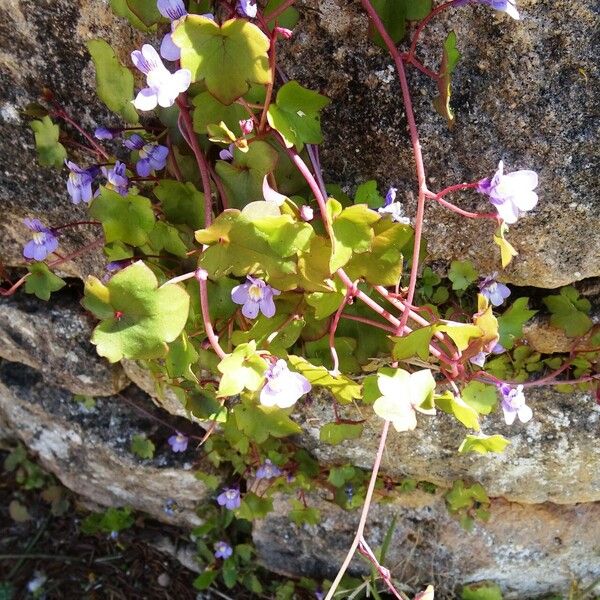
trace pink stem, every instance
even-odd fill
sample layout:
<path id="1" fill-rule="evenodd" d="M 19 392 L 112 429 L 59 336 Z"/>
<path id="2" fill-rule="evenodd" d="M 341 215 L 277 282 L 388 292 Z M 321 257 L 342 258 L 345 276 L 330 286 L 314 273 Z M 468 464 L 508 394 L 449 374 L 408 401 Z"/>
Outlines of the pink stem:
<path id="1" fill-rule="evenodd" d="M 202 318 L 207 337 L 211 346 L 219 358 L 223 359 L 226 355 L 225 351 L 222 348 L 214 331 L 210 317 L 208 295 L 206 280 L 207 282 L 207 272 L 199 268 L 195 273 L 195 277 L 199 285 L 199 289 L 201 309 Z"/>
<path id="2" fill-rule="evenodd" d="M 91 136 L 63 110 L 58 110 L 52 114 L 56 115 L 54 116 L 61 118 L 65 121 L 73 126 L 90 144 L 105 160 L 110 160 L 110 155 L 97 143 L 95 139 Z"/>
<path id="3" fill-rule="evenodd" d="M 420 21 L 418 25 L 412 40 L 411 45 L 407 54 L 410 56 L 414 55 L 419 38 L 421 33 L 431 20 L 434 17 L 448 8 L 453 6 L 457 0 L 452 0 L 443 4 L 439 5 L 430 12 L 424 19 Z"/>
<path id="4" fill-rule="evenodd" d="M 0 288 L 0 296 L 7 297 L 13 295 L 18 289 L 27 279 L 31 275 L 30 271 L 16 282 L 7 290 Z"/>
<path id="5" fill-rule="evenodd" d="M 204 194 L 205 210 L 205 220 L 204 227 L 209 227 L 212 222 L 212 193 L 210 183 L 210 176 L 208 164 L 198 143 L 189 112 L 184 95 L 182 100 L 181 97 L 177 99 L 177 103 L 180 109 L 180 116 L 183 123 L 183 129 L 180 127 L 182 135 L 192 150 L 197 162 L 201 177 Z"/>
<path id="6" fill-rule="evenodd" d="M 396 329 L 395 328 L 365 317 L 347 314 L 342 314 L 340 318 L 358 322 L 374 327 L 378 328 L 391 333 L 395 333 Z"/>
<path id="7" fill-rule="evenodd" d="M 341 315 L 345 307 L 355 294 L 356 287 L 353 283 L 353 286 L 348 288 L 347 289 L 344 299 L 339 306 L 331 323 L 329 334 L 329 346 L 333 361 L 333 367 L 332 371 L 335 373 L 339 373 L 339 358 L 335 346 L 335 333 L 337 329 Z"/>
<path id="8" fill-rule="evenodd" d="M 368 487 L 359 522 L 354 539 L 341 567 L 328 592 L 324 600 L 331 600 L 345 573 L 362 539 L 373 494 L 388 434 L 390 422 L 385 420 L 384 424 Z"/>
<path id="9" fill-rule="evenodd" d="M 270 22 L 276 19 L 286 10 L 294 4 L 296 0 L 285 0 L 280 6 L 267 15 L 265 15 L 266 22 Z"/>

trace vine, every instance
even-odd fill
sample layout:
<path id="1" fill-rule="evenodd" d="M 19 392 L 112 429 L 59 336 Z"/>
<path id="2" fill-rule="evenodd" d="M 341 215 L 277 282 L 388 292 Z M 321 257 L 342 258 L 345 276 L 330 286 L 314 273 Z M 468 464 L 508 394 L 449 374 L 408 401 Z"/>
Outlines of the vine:
<path id="1" fill-rule="evenodd" d="M 538 385 L 596 389 L 599 335 L 590 318 L 590 303 L 570 286 L 544 299 L 552 325 L 562 327 L 573 342 L 568 355 L 543 358 L 522 342 L 524 324 L 537 313 L 520 297 L 500 315 L 496 311 L 512 292 L 495 274 L 479 278 L 471 262 L 453 261 L 445 280 L 425 263 L 423 225 L 428 203 L 434 202 L 465 218 L 492 221 L 503 269 L 518 253 L 505 237 L 511 225 L 537 205 L 537 173 L 527 170 L 506 172 L 502 160 L 491 176 L 430 191 L 407 76 L 410 66 L 435 82 L 438 92 L 432 106 L 453 126 L 450 80 L 460 56 L 452 30 L 444 41 L 439 69 L 433 70 L 416 56 L 428 24 L 445 11 L 479 3 L 520 18 L 513 1 L 450 0 L 433 7 L 429 0 L 360 0 L 370 22 L 372 40 L 390 52 L 398 77 L 415 167 L 417 199 L 414 221 L 407 219 L 393 187 L 382 198 L 375 182 L 363 182 L 352 199 L 326 185 L 319 158 L 320 116 L 330 100 L 288 78 L 277 62 L 277 45 L 290 38 L 299 16 L 292 0 L 271 0 L 262 10 L 254 0 L 174 1 L 113 3 L 117 13 L 145 32 L 169 26 L 158 51 L 148 43 L 131 54 L 132 63 L 146 79 L 146 86 L 134 95 L 134 77 L 106 42 L 93 40 L 88 47 L 95 64 L 98 96 L 125 124 L 98 127 L 92 137 L 48 91 L 43 103 L 27 106 L 42 166 L 68 169 L 67 191 L 73 204 L 88 204 L 91 219 L 50 226 L 33 217 L 24 221 L 33 238 L 24 246 L 28 272 L 1 290 L 8 297 L 22 287 L 45 301 L 65 283 L 52 271 L 67 261 L 102 245 L 107 262 L 106 274 L 86 280 L 83 306 L 100 321 L 91 338 L 99 354 L 113 363 L 125 358 L 143 361 L 161 387 L 175 394 L 190 414 L 206 423 L 199 477 L 216 493 L 209 520 L 195 535 L 215 537 L 212 550 L 200 547 L 208 568 L 196 586 L 210 587 L 220 571 L 228 587 L 239 581 L 255 592 L 259 586 L 246 569 L 253 551 L 226 538 L 233 519 L 252 521 L 270 512 L 274 493 L 296 494 L 289 517 L 298 523 L 315 523 L 320 515 L 306 500 L 314 489 L 326 489 L 343 508 L 362 508 L 352 544 L 324 599 L 332 600 L 356 551 L 366 558 L 392 596 L 406 598 L 364 537 L 371 502 L 394 489 L 378 475 L 390 427 L 401 433 L 417 428 L 416 413 L 433 416 L 440 409 L 470 429 L 458 452 L 501 452 L 510 442 L 501 436 L 482 432 L 482 418 L 500 404 L 506 424 L 534 419 L 524 389 Z M 336 421 L 321 426 L 321 441 L 333 444 L 362 436 L 363 422 L 340 418 L 337 406 L 361 402 L 382 419 L 382 430 L 370 477 L 349 465 L 323 468 L 290 438 L 302 430 L 291 416 L 299 400 L 316 387 L 329 391 Z M 59 254 L 61 230 L 79 226 L 102 228 L 102 235 L 89 246 L 66 255 Z M 471 486 L 466 505 L 452 502 L 464 489 L 461 484 L 447 495 L 451 510 L 465 508 L 464 522 L 483 515 L 484 490 Z M 490 199 L 490 212 L 469 212 L 447 199 L 458 192 L 476 192 Z M 130 447 L 140 458 L 151 458 L 155 445 L 138 435 Z M 168 442 L 174 452 L 186 452 L 190 437 L 175 431 Z M 406 51 L 401 50 L 408 20 L 417 23 Z M 229 473 L 223 484 L 207 466 Z M 76 152 L 78 163 L 67 160 L 66 144 Z M 431 586 L 414 599 L 434 598 Z"/>

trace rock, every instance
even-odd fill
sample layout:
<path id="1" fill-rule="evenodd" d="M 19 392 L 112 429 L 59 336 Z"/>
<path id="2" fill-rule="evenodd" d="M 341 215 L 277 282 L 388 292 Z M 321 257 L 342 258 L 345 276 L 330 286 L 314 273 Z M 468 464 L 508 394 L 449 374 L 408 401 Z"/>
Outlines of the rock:
<path id="1" fill-rule="evenodd" d="M 147 513 L 158 520 L 191 528 L 202 522 L 195 511 L 196 506 L 211 499 L 212 492 L 201 482 L 195 478 L 192 466 L 193 448 L 183 455 L 172 453 L 165 440 L 172 430 L 162 431 L 162 444 L 156 442 L 161 433 L 156 431 L 156 423 L 133 410 L 123 397 L 97 398 L 95 407 L 90 410 L 73 401 L 71 393 L 44 383 L 39 374 L 25 366 L 4 362 L 0 366 L 0 422 L 4 438 L 10 435 L 19 439 L 36 454 L 42 466 L 57 476 L 65 486 L 93 502 L 105 506 L 128 506 Z M 129 450 L 132 435 L 144 433 L 155 440 L 157 452 L 152 460 L 137 459 Z M 123 394 L 138 406 L 144 403 L 146 414 L 152 405 L 138 389 L 130 388 Z M 172 517 L 165 513 L 165 503 L 169 498 L 175 500 L 176 508 Z M 173 429 L 180 427 L 174 422 Z"/>
<path id="2" fill-rule="evenodd" d="M 492 580 L 502 588 L 504 600 L 525 600 L 549 593 L 566 592 L 574 579 L 585 586 L 600 575 L 600 564 L 597 559 L 598 530 L 595 525 L 600 517 L 600 502 L 562 507 L 548 503 L 532 506 L 498 500 L 492 502 L 489 522 L 476 521 L 472 532 L 467 533 L 448 512 L 442 496 L 416 492 L 401 495 L 388 504 L 374 505 L 370 511 L 365 537 L 372 550 L 381 545 L 394 517 L 397 519 L 385 563 L 395 577 L 414 591 L 433 583 L 436 588 L 436 599 L 458 598 L 460 584 Z M 275 511 L 254 525 L 253 534 L 259 561 L 267 568 L 287 576 L 310 576 L 330 579 L 335 575 L 349 548 L 359 519 L 359 510 L 349 513 L 332 503 L 313 495 L 308 498 L 308 505 L 321 511 L 321 523 L 315 526 L 296 526 L 286 517 L 291 506 L 280 496 L 274 503 Z M 355 573 L 368 573 L 366 563 L 356 558 L 350 567 Z"/>
<path id="3" fill-rule="evenodd" d="M 484 419 L 482 429 L 488 435 L 500 433 L 512 442 L 502 454 L 458 454 L 457 449 L 468 431 L 449 416 L 440 412 L 434 417 L 419 415 L 417 430 L 399 433 L 391 428 L 382 462 L 382 471 L 397 480 L 407 477 L 430 482 L 449 489 L 455 479 L 465 479 L 480 482 L 490 496 L 528 504 L 550 502 L 565 504 L 600 501 L 600 448 L 595 442 L 600 430 L 600 408 L 588 393 L 561 394 L 549 388 L 535 387 L 527 390 L 527 403 L 533 408 L 534 418 L 526 424 L 505 425 L 502 416 L 497 412 Z M 370 470 L 376 453 L 383 421 L 372 413 L 371 408 L 341 407 L 340 416 L 355 420 L 366 419 L 364 433 L 360 439 L 345 441 L 335 447 L 319 441 L 319 429 L 323 424 L 334 421 L 330 397 L 315 395 L 313 402 L 305 405 L 299 418 L 304 431 L 300 443 L 314 454 L 322 464 L 339 464 L 348 463 Z"/>
<path id="4" fill-rule="evenodd" d="M 39 371 L 54 385 L 66 388 L 75 394 L 95 396 L 109 396 L 123 389 L 129 382 L 120 365 L 112 365 L 97 355 L 95 347 L 90 343 L 91 332 L 95 323 L 92 317 L 88 316 L 78 302 L 81 292 L 78 286 L 70 286 L 57 293 L 53 294 L 49 302 L 45 302 L 21 291 L 9 298 L 0 299 L 0 357 L 27 365 Z"/>
<path id="5" fill-rule="evenodd" d="M 0 174 L 0 256 L 5 265 L 23 265 L 22 246 L 29 237 L 29 232 L 21 222 L 24 217 L 36 217 L 46 224 L 55 226 L 88 218 L 86 206 L 73 206 L 66 191 L 67 170 L 58 171 L 37 166 L 33 134 L 20 112 L 27 104 L 38 100 L 44 86 L 49 87 L 54 93 L 57 101 L 91 133 L 97 125 L 115 125 L 120 122 L 97 99 L 95 91 L 95 72 L 85 45 L 87 40 L 101 37 L 115 46 L 122 61 L 126 60 L 130 51 L 142 38 L 141 33 L 132 29 L 127 22 L 113 15 L 107 2 L 97 0 L 75 2 L 68 0 L 6 0 L 0 8 L 0 34 L 5 43 L 0 59 L 0 152 L 3 157 L 3 168 Z M 85 254 L 60 266 L 59 273 L 83 278 L 89 274 L 101 274 L 106 261 L 97 243 Z M 99 239 L 101 232 L 97 226 L 86 225 L 61 230 L 60 249 L 62 256 L 77 251 Z M 77 158 L 87 165 L 90 158 L 86 154 Z"/>
<path id="6" fill-rule="evenodd" d="M 457 120 L 452 132 L 430 106 L 436 90 L 433 83 L 413 68 L 409 76 L 429 185 L 435 191 L 458 182 L 474 181 L 493 174 L 500 159 L 504 159 L 507 171 L 529 168 L 540 173 L 539 205 L 510 230 L 508 237 L 520 254 L 503 276 L 514 284 L 551 288 L 600 274 L 600 212 L 592 172 L 598 166 L 597 135 L 588 107 L 593 106 L 598 87 L 594 30 L 596 20 L 593 0 L 574 3 L 567 0 L 519 1 L 523 20 L 517 22 L 487 6 L 470 6 L 445 12 L 428 25 L 417 52 L 427 66 L 438 67 L 443 39 L 449 30 L 455 30 L 462 57 L 453 76 L 452 102 Z M 359 2 L 307 0 L 299 7 L 301 17 L 291 40 L 280 44 L 286 75 L 332 98 L 322 120 L 325 141 L 320 150 L 326 181 L 338 182 L 348 191 L 367 179 L 377 179 L 383 194 L 389 185 L 396 186 L 410 216 L 415 212 L 416 178 L 401 95 L 390 57 L 367 40 L 367 21 Z M 469 258 L 482 274 L 499 270 L 499 255 L 492 241 L 493 225 L 486 221 L 464 219 L 434 204 L 427 207 L 424 232 L 431 258 L 446 261 Z M 490 211 L 486 198 L 473 193 L 455 195 L 450 200 L 467 210 Z"/>
<path id="7" fill-rule="evenodd" d="M 591 351 L 594 346 L 592 343 L 592 331 L 581 338 L 571 338 L 567 336 L 564 330 L 550 325 L 548 317 L 540 316 L 533 319 L 524 326 L 523 331 L 524 337 L 530 347 L 539 352 L 547 354 L 560 353 L 568 353 L 573 350 L 586 351 Z"/>

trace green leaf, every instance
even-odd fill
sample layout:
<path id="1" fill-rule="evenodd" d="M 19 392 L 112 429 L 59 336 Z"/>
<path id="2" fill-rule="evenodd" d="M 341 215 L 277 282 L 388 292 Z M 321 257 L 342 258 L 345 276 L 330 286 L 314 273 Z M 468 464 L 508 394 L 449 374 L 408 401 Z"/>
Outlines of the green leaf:
<path id="1" fill-rule="evenodd" d="M 463 453 L 474 452 L 482 454 L 486 454 L 489 452 L 502 453 L 510 441 L 499 435 L 486 436 L 481 434 L 477 435 L 468 435 L 465 437 L 458 450 L 459 453 Z"/>
<path id="2" fill-rule="evenodd" d="M 34 294 L 40 299 L 45 301 L 49 300 L 51 293 L 60 290 L 66 285 L 65 281 L 51 272 L 46 264 L 42 262 L 35 262 L 28 266 L 28 270 L 30 274 L 25 281 L 25 292 L 29 294 Z"/>
<path id="3" fill-rule="evenodd" d="M 270 498 L 258 497 L 254 492 L 248 492 L 243 498 L 239 509 L 237 509 L 236 514 L 237 518 L 245 519 L 251 522 L 255 520 L 264 518 L 267 514 L 273 510 L 273 500 Z"/>
<path id="4" fill-rule="evenodd" d="M 165 362 L 165 366 L 167 373 L 170 378 L 177 378 L 182 377 L 194 382 L 198 381 L 193 372 L 192 367 L 197 364 L 199 356 L 185 332 L 182 332 L 181 336 L 169 345 L 169 350 Z"/>
<path id="5" fill-rule="evenodd" d="M 447 36 L 444 44 L 441 64 L 438 72 L 439 78 L 437 81 L 438 91 L 438 95 L 433 101 L 434 108 L 443 117 L 447 119 L 449 128 L 453 126 L 455 121 L 455 117 L 450 105 L 451 89 L 451 76 L 461 56 L 456 46 L 456 35 L 454 31 L 450 31 Z"/>
<path id="6" fill-rule="evenodd" d="M 539 311 L 528 310 L 528 303 L 529 299 L 526 297 L 520 297 L 498 318 L 499 343 L 507 350 L 512 349 L 515 341 L 521 338 L 523 334 L 523 325 Z"/>
<path id="7" fill-rule="evenodd" d="M 187 254 L 188 248 L 182 239 L 178 230 L 174 227 L 162 221 L 158 221 L 148 236 L 151 247 L 157 252 L 165 251 L 181 258 L 186 258 Z"/>
<path id="8" fill-rule="evenodd" d="M 337 401 L 343 404 L 347 404 L 361 397 L 361 386 L 347 377 L 340 375 L 333 376 L 325 367 L 314 365 L 302 357 L 291 355 L 288 358 L 294 369 L 306 377 L 312 385 L 317 386 L 325 387 L 333 394 Z"/>
<path id="9" fill-rule="evenodd" d="M 291 6 L 282 13 L 277 19 L 278 26 L 290 29 L 293 29 L 299 20 L 299 13 L 297 9 Z M 270 22 L 269 15 L 282 4 L 285 0 L 269 0 L 263 11 L 263 12 L 271 30 L 275 23 Z"/>
<path id="10" fill-rule="evenodd" d="M 430 12 L 432 3 L 431 0 L 376 0 L 371 3 L 380 17 L 386 30 L 396 44 L 404 38 L 406 27 L 405 20 L 419 20 L 424 18 Z M 369 30 L 370 36 L 377 45 L 385 47 L 384 41 L 371 23 Z"/>
<path id="11" fill-rule="evenodd" d="M 581 336 L 588 332 L 593 324 L 588 314 L 591 308 L 590 302 L 586 299 L 580 299 L 577 290 L 570 286 L 561 289 L 558 295 L 547 296 L 542 300 L 551 313 L 550 321 L 551 325 L 558 327 L 564 330 L 568 337 L 576 337 Z"/>
<path id="12" fill-rule="evenodd" d="M 195 230 L 204 227 L 204 194 L 196 189 L 196 187 L 190 182 L 180 182 L 172 180 L 161 180 L 158 185 L 154 189 L 154 193 L 161 203 L 161 207 L 166 217 L 170 223 L 178 225 L 186 225 Z"/>
<path id="13" fill-rule="evenodd" d="M 209 588 L 218 576 L 218 571 L 210 570 L 204 570 L 193 582 L 193 587 L 198 590 L 205 590 Z"/>
<path id="14" fill-rule="evenodd" d="M 81 527 L 81 531 L 86 534 L 93 534 L 101 532 L 105 533 L 118 532 L 129 528 L 133 525 L 135 520 L 132 514 L 132 509 L 128 507 L 120 508 L 111 507 L 102 513 L 95 513 L 90 515 L 83 520 Z"/>
<path id="15" fill-rule="evenodd" d="M 137 434 L 132 437 L 130 449 L 135 454 L 139 457 L 143 459 L 153 459 L 155 451 L 155 447 L 154 443 L 143 434 Z"/>
<path id="16" fill-rule="evenodd" d="M 481 584 L 479 583 L 463 587 L 461 594 L 461 600 L 502 600 L 503 597 L 499 586 L 492 584 Z"/>
<path id="17" fill-rule="evenodd" d="M 356 191 L 354 202 L 356 204 L 367 204 L 372 209 L 377 209 L 383 205 L 384 199 L 380 194 L 378 190 L 377 183 L 375 180 L 369 180 L 359 185 Z"/>
<path id="18" fill-rule="evenodd" d="M 196 231 L 196 241 L 211 246 L 202 253 L 198 266 L 204 267 L 212 278 L 218 278 L 231 273 L 238 276 L 252 274 L 259 276 L 264 275 L 268 277 L 271 284 L 277 289 L 277 279 L 296 272 L 296 266 L 294 257 L 285 258 L 275 251 L 263 232 L 259 231 L 255 225 L 249 221 L 237 210 L 229 209 L 219 215 L 209 228 Z"/>
<path id="19" fill-rule="evenodd" d="M 476 430 L 480 430 L 479 420 L 477 411 L 466 403 L 460 396 L 456 396 L 450 391 L 446 391 L 444 394 L 435 396 L 435 403 L 437 407 L 448 414 L 452 415 L 466 427 Z"/>
<path id="20" fill-rule="evenodd" d="M 148 240 L 148 235 L 155 225 L 155 218 L 150 200 L 144 197 L 130 194 L 122 196 L 117 192 L 101 186 L 99 196 L 92 201 L 89 210 L 90 216 L 102 222 L 106 243 L 120 241 L 133 246 L 143 246 Z"/>
<path id="21" fill-rule="evenodd" d="M 453 482 L 452 489 L 447 492 L 445 499 L 449 510 L 454 513 L 458 512 L 462 510 L 472 508 L 475 503 L 480 504 L 489 504 L 489 499 L 485 490 L 481 485 L 477 483 L 467 488 L 462 480 L 457 480 Z"/>
<path id="22" fill-rule="evenodd" d="M 37 153 L 39 163 L 43 166 L 61 169 L 67 156 L 66 150 L 63 145 L 59 142 L 60 130 L 58 126 L 53 123 L 49 116 L 45 116 L 40 120 L 34 120 L 29 124 L 34 133 Z"/>
<path id="23" fill-rule="evenodd" d="M 200 93 L 193 98 L 194 111 L 193 114 L 193 121 L 194 131 L 201 134 L 208 134 L 208 125 L 224 122 L 227 127 L 233 131 L 240 131 L 239 121 L 247 119 L 249 115 L 246 110 L 242 105 L 235 103 L 228 105 L 223 104 L 218 100 L 209 92 L 205 91 Z"/>
<path id="24" fill-rule="evenodd" d="M 329 423 L 322 426 L 320 430 L 320 441 L 332 445 L 337 445 L 346 440 L 357 439 L 361 437 L 364 427 L 362 423 L 351 424 L 347 423 Z"/>
<path id="25" fill-rule="evenodd" d="M 289 214 L 277 216 L 270 216 L 250 219 L 258 234 L 262 235 L 265 240 L 269 245 L 280 257 L 284 258 L 295 255 L 300 252 L 308 250 L 314 233 L 313 228 L 307 223 L 295 221 Z"/>
<path id="26" fill-rule="evenodd" d="M 113 11 L 117 15 L 128 20 L 131 25 L 137 29 L 145 32 L 149 29 L 132 10 L 128 6 L 127 0 L 110 0 L 110 4 Z"/>
<path id="27" fill-rule="evenodd" d="M 223 581 L 227 587 L 231 589 L 235 586 L 237 582 L 237 578 L 238 574 L 234 558 L 230 557 L 224 561 L 222 569 L 222 575 Z"/>
<path id="28" fill-rule="evenodd" d="M 132 73 L 120 63 L 110 45 L 103 40 L 97 39 L 86 42 L 95 65 L 96 71 L 96 85 L 98 96 L 110 110 L 119 114 L 128 123 L 137 123 L 139 119 L 136 110 L 131 102 L 134 96 L 134 79 Z"/>
<path id="29" fill-rule="evenodd" d="M 465 290 L 473 283 L 477 280 L 477 273 L 473 265 L 470 261 L 452 261 L 450 269 L 447 277 L 452 281 L 452 289 L 458 291 Z"/>
<path id="30" fill-rule="evenodd" d="M 24 523 L 32 519 L 32 517 L 29 512 L 26 506 L 17 500 L 13 500 L 8 504 L 8 509 L 9 515 L 14 522 L 19 523 Z"/>
<path id="31" fill-rule="evenodd" d="M 282 135 L 287 147 L 291 147 L 295 145 L 299 152 L 305 143 L 317 144 L 322 142 L 319 111 L 329 104 L 330 100 L 314 91 L 305 88 L 295 81 L 289 81 L 280 88 L 277 94 L 276 102 L 271 104 L 268 109 L 267 117 L 270 126 L 275 129 Z"/>
<path id="32" fill-rule="evenodd" d="M 149 27 L 161 21 L 162 17 L 157 8 L 157 4 L 155 0 L 126 0 L 127 6 L 136 17 L 147 27 Z"/>
<path id="33" fill-rule="evenodd" d="M 183 288 L 177 285 L 171 284 L 158 288 L 158 282 L 152 270 L 143 263 L 139 261 L 116 273 L 105 286 L 96 277 L 89 277 L 85 285 L 83 305 L 103 321 L 94 329 L 91 342 L 96 345 L 98 354 L 107 358 L 111 362 L 118 362 L 121 358 L 142 359 L 154 358 L 166 355 L 168 348 L 166 342 L 172 342 L 179 336 L 187 320 L 189 308 L 189 296 Z"/>
<path id="34" fill-rule="evenodd" d="M 72 397 L 74 401 L 82 405 L 85 409 L 90 410 L 94 408 L 96 404 L 94 397 L 87 395 L 76 394 Z"/>
<path id="35" fill-rule="evenodd" d="M 370 251 L 374 233 L 371 225 L 380 219 L 379 215 L 363 204 L 351 206 L 342 210 L 342 206 L 337 200 L 330 198 L 327 203 L 327 208 L 332 224 L 334 236 L 334 246 L 329 265 L 330 271 L 334 272 L 345 265 L 350 259 L 353 253 L 360 253 Z"/>
<path id="36" fill-rule="evenodd" d="M 281 438 L 301 433 L 301 429 L 288 415 L 288 411 L 280 409 L 276 407 L 266 407 L 254 404 L 239 404 L 232 410 L 237 428 L 255 442 L 259 444 L 264 443 L 270 436 L 276 438 Z"/>
<path id="37" fill-rule="evenodd" d="M 265 374 L 267 367 L 267 363 L 256 351 L 256 343 L 252 340 L 251 342 L 238 345 L 234 351 L 223 358 L 218 365 L 218 369 L 222 374 L 218 392 L 218 397 L 225 397 L 237 395 L 245 389 L 252 391 L 257 391 L 264 381 Z"/>
<path id="38" fill-rule="evenodd" d="M 394 342 L 393 357 L 396 360 L 404 360 L 413 356 L 417 356 L 423 360 L 428 360 L 429 356 L 429 345 L 432 337 L 436 329 L 434 325 L 418 328 L 404 337 L 393 337 L 392 340 Z"/>
<path id="39" fill-rule="evenodd" d="M 341 487 L 348 481 L 354 478 L 356 471 L 354 467 L 350 465 L 339 467 L 335 467 L 330 469 L 329 475 L 327 480 L 333 485 L 337 487 Z"/>
<path id="40" fill-rule="evenodd" d="M 305 506 L 302 502 L 296 499 L 292 499 L 291 502 L 293 508 L 288 512 L 288 518 L 298 526 L 305 524 L 310 525 L 318 525 L 321 518 L 320 511 L 315 508 Z"/>
<path id="41" fill-rule="evenodd" d="M 173 40 L 181 49 L 181 67 L 191 70 L 193 81 L 205 81 L 208 91 L 222 103 L 228 105 L 248 91 L 250 83 L 267 84 L 271 81 L 271 73 L 268 60 L 269 40 L 255 25 L 244 19 L 231 19 L 220 25 L 208 18 L 197 15 L 188 15 L 176 28 L 173 34 Z"/>
<path id="42" fill-rule="evenodd" d="M 497 403 L 497 392 L 495 386 L 476 381 L 471 381 L 462 389 L 461 396 L 464 402 L 480 414 L 488 415 L 494 409 Z"/>
<path id="43" fill-rule="evenodd" d="M 345 297 L 345 287 L 339 281 L 335 281 L 335 290 L 328 292 L 314 292 L 306 295 L 307 304 L 315 309 L 315 318 L 318 320 L 324 319 L 334 313 L 339 307 Z"/>
<path id="44" fill-rule="evenodd" d="M 401 277 L 403 265 L 403 248 L 410 244 L 412 247 L 413 230 L 410 226 L 383 219 L 374 224 L 371 251 L 358 254 L 354 254 L 346 265 L 345 269 L 350 278 L 354 281 L 360 277 L 373 285 L 391 286 L 397 284 Z"/>
<path id="45" fill-rule="evenodd" d="M 224 161 L 217 161 L 215 168 L 217 173 L 222 180 L 229 200 L 231 208 L 242 208 L 251 202 L 264 200 L 262 190 L 264 176 L 274 171 L 278 158 L 278 153 L 267 143 L 260 140 L 249 145 L 247 153 L 235 148 L 233 153 L 234 157 L 231 163 Z"/>

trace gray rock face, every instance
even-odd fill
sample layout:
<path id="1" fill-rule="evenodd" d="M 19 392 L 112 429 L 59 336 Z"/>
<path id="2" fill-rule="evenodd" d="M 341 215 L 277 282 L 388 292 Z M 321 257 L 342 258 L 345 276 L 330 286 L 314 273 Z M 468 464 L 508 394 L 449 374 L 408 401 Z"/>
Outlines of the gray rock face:
<path id="1" fill-rule="evenodd" d="M 504 276 L 515 284 L 551 288 L 600 274 L 600 205 L 592 173 L 598 170 L 597 133 L 592 110 L 598 93 L 595 2 L 591 0 L 519 0 L 523 20 L 517 22 L 482 5 L 447 11 L 426 29 L 418 53 L 427 66 L 438 67 L 443 39 L 450 29 L 455 30 L 462 58 L 454 74 L 452 102 L 458 123 L 450 132 L 442 118 L 431 109 L 436 86 L 414 69 L 409 76 L 430 189 L 436 191 L 458 182 L 477 180 L 493 174 L 500 159 L 504 159 L 507 171 L 529 168 L 540 173 L 539 205 L 510 230 L 508 237 L 520 253 Z M 367 20 L 358 2 L 306 0 L 293 39 L 283 45 L 287 75 L 330 97 L 332 102 L 324 114 L 322 157 L 326 180 L 337 181 L 347 188 L 376 177 L 382 191 L 395 184 L 410 216 L 415 212 L 416 179 L 401 95 L 390 57 L 367 41 Z M 424 233 L 433 259 L 471 259 L 482 273 L 499 270 L 499 256 L 492 240 L 493 224 L 461 218 L 436 205 L 427 207 Z M 488 212 L 490 206 L 482 195 L 462 194 L 451 197 L 462 209 Z"/>
<path id="2" fill-rule="evenodd" d="M 394 517 L 397 519 L 385 564 L 399 581 L 415 591 L 433 583 L 436 588 L 436 599 L 457 599 L 460 584 L 492 580 L 502 588 L 504 600 L 520 600 L 554 592 L 566 592 L 573 579 L 589 583 L 600 575 L 600 564 L 592 556 L 597 556 L 598 544 L 597 528 L 589 526 L 600 518 L 600 503 L 564 507 L 551 504 L 523 505 L 498 500 L 492 503 L 490 520 L 486 523 L 477 522 L 471 533 L 465 532 L 456 520 L 449 516 L 441 496 L 416 492 L 401 496 L 391 503 L 374 506 L 370 513 L 365 537 L 372 550 L 381 545 Z M 275 502 L 275 511 L 255 524 L 253 533 L 260 561 L 271 569 L 286 575 L 334 577 L 350 545 L 359 519 L 358 510 L 350 514 L 332 503 L 312 495 L 308 500 L 309 506 L 320 509 L 322 519 L 320 525 L 299 527 L 290 522 L 287 516 L 289 506 L 282 497 Z M 367 573 L 364 561 L 355 560 L 350 567 L 356 573 Z"/>
<path id="3" fill-rule="evenodd" d="M 600 449 L 595 441 L 600 431 L 600 408 L 589 394 L 562 394 L 547 388 L 532 388 L 527 391 L 528 404 L 533 408 L 534 417 L 529 423 L 506 426 L 500 412 L 485 418 L 483 429 L 486 434 L 500 433 L 512 442 L 501 455 L 458 454 L 457 449 L 468 431 L 447 415 L 439 413 L 434 417 L 419 415 L 417 430 L 399 433 L 391 428 L 382 464 L 382 471 L 397 479 L 407 477 L 425 480 L 448 489 L 456 479 L 467 479 L 480 482 L 491 497 L 500 497 L 516 502 L 531 504 L 550 502 L 565 504 L 600 501 Z M 319 441 L 319 426 L 334 420 L 330 398 L 318 397 L 302 411 L 303 432 L 301 443 L 325 464 L 349 463 L 370 470 L 376 453 L 383 422 L 369 407 L 343 409 L 342 415 L 354 420 L 366 419 L 364 435 L 358 440 L 347 440 L 336 446 L 327 445 Z"/>
<path id="4" fill-rule="evenodd" d="M 46 384 L 37 373 L 26 366 L 3 362 L 0 366 L 0 428 L 5 436 L 15 436 L 36 454 L 44 467 L 56 475 L 64 485 L 92 502 L 105 506 L 128 506 L 147 513 L 156 519 L 190 528 L 202 522 L 194 510 L 198 504 L 209 499 L 212 492 L 196 479 L 189 463 L 172 453 L 165 442 L 152 461 L 140 461 L 129 450 L 131 437 L 139 432 L 151 435 L 157 423 L 143 417 L 118 396 L 98 399 L 94 408 L 89 411 L 73 401 L 71 392 Z M 141 392 L 132 389 L 125 392 L 132 400 L 148 409 L 151 403 Z M 168 497 L 174 499 L 178 508 L 173 516 L 167 516 L 163 510 Z"/>
<path id="5" fill-rule="evenodd" d="M 108 396 L 123 389 L 129 382 L 120 365 L 112 365 L 97 355 L 95 347 L 89 342 L 94 322 L 77 302 L 80 290 L 65 290 L 53 295 L 48 303 L 21 292 L 10 298 L 0 299 L 0 357 L 13 362 L 23 363 L 41 372 L 48 380 L 77 394 L 96 396 Z"/>

